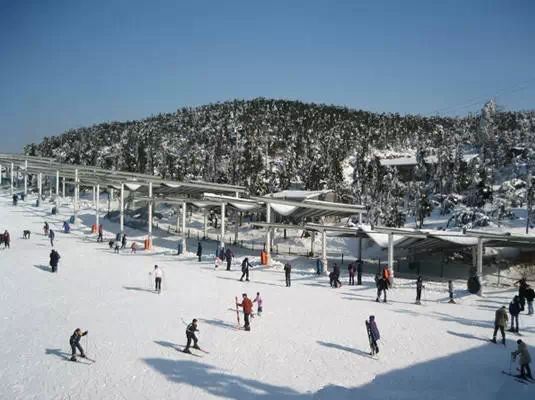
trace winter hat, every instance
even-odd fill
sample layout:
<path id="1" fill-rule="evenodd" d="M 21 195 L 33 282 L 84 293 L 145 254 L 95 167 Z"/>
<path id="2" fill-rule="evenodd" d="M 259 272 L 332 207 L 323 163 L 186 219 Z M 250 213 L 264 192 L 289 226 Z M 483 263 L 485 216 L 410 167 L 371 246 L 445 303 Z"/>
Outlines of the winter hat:
<path id="1" fill-rule="evenodd" d="M 369 318 L 370 320 L 374 320 L 374 316 L 372 314 Z"/>

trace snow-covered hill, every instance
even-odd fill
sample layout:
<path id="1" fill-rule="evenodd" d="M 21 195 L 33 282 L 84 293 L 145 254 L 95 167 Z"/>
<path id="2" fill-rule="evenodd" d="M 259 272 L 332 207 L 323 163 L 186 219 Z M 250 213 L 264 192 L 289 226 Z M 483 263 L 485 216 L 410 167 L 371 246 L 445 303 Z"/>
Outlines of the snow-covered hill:
<path id="1" fill-rule="evenodd" d="M 532 399 L 535 394 L 535 385 L 519 383 L 500 372 L 509 369 L 510 352 L 514 349 L 517 336 L 508 335 L 507 347 L 490 343 L 495 309 L 509 302 L 514 293 L 511 289 L 486 289 L 486 297 L 468 295 L 462 282 L 456 282 L 458 304 L 448 304 L 444 284 L 427 282 L 423 305 L 414 305 L 414 282 L 398 280 L 386 304 L 375 302 L 375 288 L 371 278 L 366 275 L 363 286 L 347 286 L 345 277 L 341 289 L 331 289 L 326 278 L 298 270 L 293 275 L 292 287 L 286 289 L 281 271 L 254 267 L 250 282 L 239 282 L 239 266 L 235 264 L 232 271 L 214 270 L 213 261 L 208 255 L 199 263 L 193 255 L 174 256 L 175 238 L 156 231 L 156 247 L 150 252 L 112 254 L 106 243 L 97 244 L 87 228 L 93 217 L 82 211 L 83 225 L 74 228 L 71 234 L 60 233 L 61 222 L 70 215 L 68 205 L 63 203 L 58 216 L 48 215 L 49 207 L 37 208 L 30 205 L 30 200 L 14 208 L 4 195 L 0 200 L 0 230 L 9 229 L 12 237 L 11 249 L 0 249 L 0 398 L 13 400 L 42 399 L 287 399 L 462 399 Z M 264 315 L 253 319 L 251 332 L 236 329 L 235 297 L 245 292 L 253 297 L 259 291 L 264 299 Z M 68 338 L 76 327 L 89 330 L 87 341 L 81 339 L 88 355 L 96 359 L 96 363 L 88 365 L 66 361 L 69 350 Z M 176 350 L 185 344 L 184 323 L 199 318 L 200 345 L 209 352 L 190 356 Z M 58 274 L 50 274 L 48 264 L 49 242 L 40 229 L 46 219 L 56 231 L 56 248 L 61 255 Z M 378 358 L 371 358 L 363 321 L 374 314 L 382 336 Z M 534 317 L 521 314 L 522 339 L 531 346 L 535 345 Z M 162 294 L 154 294 L 148 274 L 157 263 L 165 272 Z M 104 219 L 106 236 L 111 237 L 118 227 Z M 127 231 L 129 239 L 143 239 L 142 232 Z M 23 228 L 32 230 L 31 240 L 21 239 Z"/>

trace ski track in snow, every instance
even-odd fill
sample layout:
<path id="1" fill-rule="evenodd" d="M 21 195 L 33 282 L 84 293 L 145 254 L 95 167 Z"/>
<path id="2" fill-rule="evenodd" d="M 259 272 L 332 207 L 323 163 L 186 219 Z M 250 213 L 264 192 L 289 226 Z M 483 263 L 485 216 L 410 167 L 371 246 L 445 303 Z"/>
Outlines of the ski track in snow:
<path id="1" fill-rule="evenodd" d="M 533 385 L 521 385 L 500 371 L 509 368 L 509 354 L 515 347 L 516 336 L 508 336 L 507 349 L 490 343 L 495 308 L 509 302 L 514 293 L 511 289 L 487 289 L 485 297 L 469 296 L 458 286 L 460 304 L 450 305 L 444 302 L 447 295 L 442 284 L 428 282 L 422 305 L 414 305 L 414 282 L 397 280 L 395 288 L 388 293 L 389 304 L 375 303 L 375 288 L 369 276 L 365 276 L 364 285 L 330 289 L 326 278 L 295 272 L 291 288 L 284 287 L 284 275 L 279 271 L 257 267 L 251 271 L 252 282 L 239 282 L 239 264 L 233 263 L 233 271 L 214 270 L 212 259 L 198 263 L 194 256 L 171 256 L 172 249 L 155 248 L 151 254 L 141 251 L 133 256 L 126 250 L 118 256 L 105 243 L 97 244 L 85 225 L 74 227 L 71 234 L 62 234 L 61 224 L 71 213 L 65 203 L 56 217 L 48 214 L 50 206 L 33 207 L 30 200 L 11 207 L 8 194 L 0 197 L 0 230 L 9 229 L 12 239 L 12 249 L 0 250 L 0 368 L 0 399 L 20 400 L 35 399 L 254 399 L 400 399 L 431 398 L 435 400 L 469 398 L 473 400 L 501 398 L 532 399 L 535 394 Z M 251 320 L 251 332 L 236 329 L 235 297 L 246 291 L 252 299 L 259 290 L 264 300 L 264 314 Z M 65 361 L 70 352 L 68 339 L 76 327 L 89 330 L 87 352 L 97 362 L 90 365 Z M 199 345 L 210 353 L 196 352 L 199 357 L 184 354 L 180 351 L 185 344 L 185 324 L 193 318 L 199 318 Z M 61 256 L 57 275 L 48 272 L 49 240 L 40 231 L 46 218 L 56 232 L 55 245 Z M 379 356 L 371 358 L 364 322 L 372 314 L 376 316 L 381 335 Z M 535 342 L 534 318 L 521 314 L 522 339 L 532 346 Z M 147 273 L 159 264 L 165 274 L 161 295 L 155 294 Z M 105 219 L 103 223 L 108 237 L 119 228 Z M 145 233 L 128 230 L 129 239 L 142 240 Z M 92 210 L 81 210 L 80 217 L 91 224 Z M 20 239 L 23 229 L 32 229 L 31 240 Z"/>

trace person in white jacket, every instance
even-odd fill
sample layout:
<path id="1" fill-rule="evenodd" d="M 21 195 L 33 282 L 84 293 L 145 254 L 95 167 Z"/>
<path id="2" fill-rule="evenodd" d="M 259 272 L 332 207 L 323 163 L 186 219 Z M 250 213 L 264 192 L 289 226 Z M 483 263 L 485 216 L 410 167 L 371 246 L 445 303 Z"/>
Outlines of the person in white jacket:
<path id="1" fill-rule="evenodd" d="M 517 342 L 518 347 L 516 351 L 512 352 L 512 356 L 514 360 L 518 355 L 518 359 L 520 367 L 520 377 L 526 379 L 526 378 L 533 379 L 530 368 L 531 358 L 526 343 L 519 339 Z"/>
<path id="2" fill-rule="evenodd" d="M 154 277 L 155 281 L 155 291 L 158 293 L 162 292 L 161 291 L 161 284 L 163 276 L 163 271 L 157 266 L 159 265 L 155 265 L 152 273 Z"/>

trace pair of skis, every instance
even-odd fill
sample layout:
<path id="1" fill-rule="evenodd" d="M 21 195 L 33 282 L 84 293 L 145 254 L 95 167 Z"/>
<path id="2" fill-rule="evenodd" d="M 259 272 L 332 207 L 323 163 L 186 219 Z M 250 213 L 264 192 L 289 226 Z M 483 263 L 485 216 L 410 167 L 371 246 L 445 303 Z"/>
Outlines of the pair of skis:
<path id="1" fill-rule="evenodd" d="M 520 375 L 516 375 L 512 373 L 505 371 L 502 370 L 502 373 L 509 376 L 513 377 L 515 381 L 526 385 L 531 384 L 535 384 L 535 380 L 527 378 L 524 378 Z"/>

